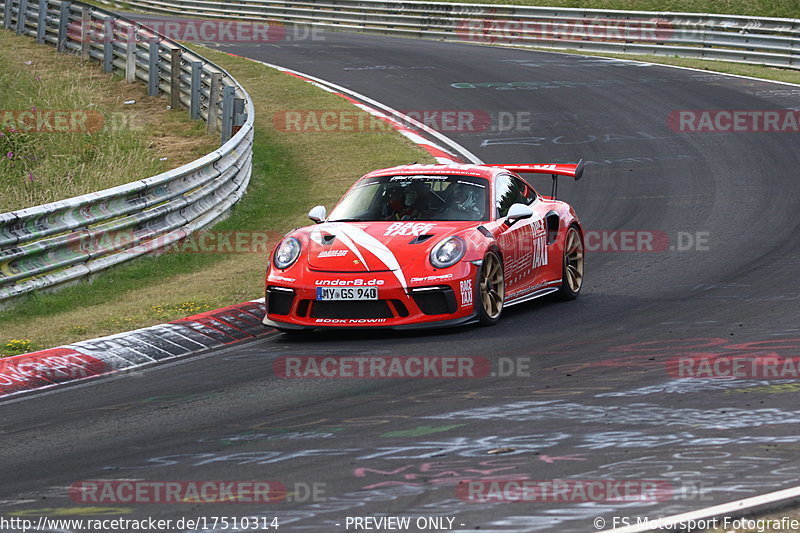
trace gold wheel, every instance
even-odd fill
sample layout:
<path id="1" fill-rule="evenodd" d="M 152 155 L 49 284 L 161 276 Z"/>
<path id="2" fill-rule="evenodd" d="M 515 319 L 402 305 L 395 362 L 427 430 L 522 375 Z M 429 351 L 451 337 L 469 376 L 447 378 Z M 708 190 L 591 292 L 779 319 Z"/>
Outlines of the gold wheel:
<path id="1" fill-rule="evenodd" d="M 583 283 L 584 269 L 584 246 L 579 231 L 575 226 L 571 226 L 567 231 L 565 240 L 563 266 L 563 272 L 561 292 L 564 297 L 568 299 L 572 299 L 576 298 L 581 289 Z"/>
<path id="2" fill-rule="evenodd" d="M 502 312 L 504 301 L 504 282 L 503 267 L 499 258 L 494 252 L 490 252 L 485 257 L 482 264 L 479 279 L 479 290 L 481 322 L 489 324 L 496 322 L 499 318 Z"/>

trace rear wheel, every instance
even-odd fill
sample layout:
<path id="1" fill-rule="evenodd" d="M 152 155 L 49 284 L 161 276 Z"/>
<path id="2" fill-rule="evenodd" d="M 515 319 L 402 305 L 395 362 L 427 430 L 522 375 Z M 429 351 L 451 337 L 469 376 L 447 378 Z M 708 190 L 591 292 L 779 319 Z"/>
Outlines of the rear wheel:
<path id="1" fill-rule="evenodd" d="M 579 294 L 583 283 L 584 265 L 584 247 L 579 230 L 573 225 L 568 228 L 565 240 L 562 273 L 562 282 L 559 291 L 559 296 L 565 300 L 574 300 Z"/>
<path id="2" fill-rule="evenodd" d="M 503 264 L 496 252 L 489 252 L 484 258 L 478 272 L 477 280 L 478 300 L 476 304 L 478 318 L 482 325 L 492 325 L 498 321 L 502 313 L 505 293 L 504 285 Z"/>

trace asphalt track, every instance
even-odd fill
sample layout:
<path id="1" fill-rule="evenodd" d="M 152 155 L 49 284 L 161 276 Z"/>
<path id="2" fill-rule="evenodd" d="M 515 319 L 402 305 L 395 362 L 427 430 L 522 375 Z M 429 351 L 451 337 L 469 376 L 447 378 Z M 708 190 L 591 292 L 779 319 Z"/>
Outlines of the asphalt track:
<path id="1" fill-rule="evenodd" d="M 1 515 L 57 518 L 277 516 L 283 531 L 344 531 L 347 516 L 447 516 L 457 531 L 593 531 L 595 518 L 649 517 L 682 512 L 796 485 L 800 475 L 800 387 L 796 380 L 677 379 L 668 372 L 667 360 L 686 354 L 799 353 L 798 224 L 797 163 L 800 145 L 793 133 L 679 133 L 666 126 L 673 111 L 711 109 L 750 110 L 780 109 L 800 106 L 799 88 L 713 74 L 580 56 L 327 32 L 324 40 L 257 46 L 226 46 L 224 50 L 288 67 L 340 84 L 401 110 L 471 110 L 530 113 L 534 125 L 527 131 L 446 132 L 486 162 L 588 161 L 585 178 L 577 183 L 562 182 L 558 196 L 574 204 L 587 230 L 653 232 L 670 240 L 657 251 L 595 251 L 587 256 L 586 287 L 576 302 L 539 301 L 509 309 L 498 326 L 417 333 L 319 334 L 298 341 L 280 334 L 218 353 L 0 404 Z M 471 379 L 346 380 L 276 378 L 272 362 L 284 355 L 450 355 L 486 357 L 493 361 L 495 376 Z M 292 490 L 291 501 L 269 504 L 225 503 L 201 504 L 75 503 L 66 491 L 76 481 L 97 479 L 176 480 L 277 480 Z M 458 480 L 490 479 L 657 480 L 671 487 L 658 501 L 478 502 L 459 499 Z M 456 88 L 454 84 L 530 82 L 526 85 Z M 512 360 L 529 365 L 502 376 Z M 316 499 L 302 493 L 316 483 Z"/>

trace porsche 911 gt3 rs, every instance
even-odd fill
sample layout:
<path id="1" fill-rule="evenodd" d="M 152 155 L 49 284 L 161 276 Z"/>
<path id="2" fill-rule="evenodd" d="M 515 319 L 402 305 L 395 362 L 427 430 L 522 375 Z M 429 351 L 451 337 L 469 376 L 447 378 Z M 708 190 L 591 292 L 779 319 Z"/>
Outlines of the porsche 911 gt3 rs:
<path id="1" fill-rule="evenodd" d="M 505 307 L 553 293 L 567 300 L 576 298 L 583 287 L 584 245 L 582 226 L 572 206 L 554 198 L 558 176 L 582 177 L 583 163 L 573 164 L 435 165 L 406 165 L 370 172 L 357 181 L 329 214 L 322 205 L 308 212 L 315 224 L 288 233 L 272 252 L 266 276 L 266 314 L 263 324 L 285 331 L 322 328 L 414 328 L 453 325 L 475 322 L 488 326 L 498 321 Z M 553 175 L 553 197 L 541 196 L 518 174 L 522 173 Z"/>

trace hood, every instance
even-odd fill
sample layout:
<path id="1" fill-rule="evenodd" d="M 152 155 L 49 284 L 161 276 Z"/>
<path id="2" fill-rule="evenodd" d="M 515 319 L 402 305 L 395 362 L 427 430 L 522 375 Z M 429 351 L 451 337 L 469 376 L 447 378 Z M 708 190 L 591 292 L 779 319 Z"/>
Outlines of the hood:
<path id="1" fill-rule="evenodd" d="M 474 227 L 478 222 L 401 222 L 354 222 L 326 223 L 306 228 L 308 243 L 306 252 L 307 262 L 311 269 L 323 271 L 351 272 L 402 271 L 401 265 L 405 266 L 421 257 L 426 257 L 432 247 L 446 237 L 462 230 Z"/>

